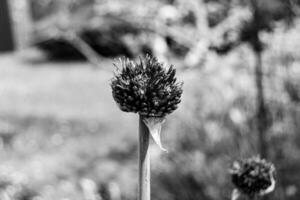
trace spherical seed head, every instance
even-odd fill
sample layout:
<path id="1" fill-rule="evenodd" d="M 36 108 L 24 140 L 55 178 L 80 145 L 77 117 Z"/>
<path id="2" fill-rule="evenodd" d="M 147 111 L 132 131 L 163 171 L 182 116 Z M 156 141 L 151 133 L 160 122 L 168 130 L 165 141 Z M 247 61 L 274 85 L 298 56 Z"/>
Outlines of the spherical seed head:
<path id="1" fill-rule="evenodd" d="M 239 161 L 235 161 L 231 170 L 231 177 L 233 183 L 239 191 L 247 195 L 252 197 L 256 195 L 262 194 L 270 187 L 275 184 L 274 179 L 275 168 L 273 164 L 265 160 L 258 157 L 254 157 Z"/>
<path id="2" fill-rule="evenodd" d="M 177 105 L 180 103 L 182 91 L 182 83 L 177 82 L 175 75 L 176 75 L 176 71 L 172 65 L 167 69 L 154 57 L 147 56 L 138 62 L 135 62 L 128 59 L 121 59 L 121 68 L 117 66 L 117 71 L 111 83 L 113 98 L 119 106 L 122 111 L 138 113 L 145 117 L 163 117 L 177 109 Z"/>

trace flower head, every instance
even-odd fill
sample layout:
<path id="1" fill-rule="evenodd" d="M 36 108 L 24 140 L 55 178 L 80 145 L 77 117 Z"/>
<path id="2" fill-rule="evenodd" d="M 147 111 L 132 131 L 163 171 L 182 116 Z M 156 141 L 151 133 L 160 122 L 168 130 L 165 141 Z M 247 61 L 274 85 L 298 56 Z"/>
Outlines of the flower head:
<path id="1" fill-rule="evenodd" d="M 182 83 L 178 83 L 175 77 L 176 71 L 171 65 L 167 70 L 155 57 L 146 56 L 144 59 L 140 59 L 140 62 L 135 62 L 128 59 L 121 59 L 121 68 L 116 68 L 118 69 L 111 83 L 113 97 L 116 102 L 122 111 L 138 113 L 144 117 L 156 117 L 161 118 L 177 109 L 177 104 L 179 104 L 181 100 L 182 88 Z"/>
<path id="2" fill-rule="evenodd" d="M 275 182 L 274 178 L 275 168 L 273 164 L 265 160 L 258 157 L 254 157 L 240 161 L 235 161 L 231 170 L 231 177 L 233 183 L 240 192 L 249 196 L 264 195 L 268 193 L 273 191 L 275 186 Z"/>

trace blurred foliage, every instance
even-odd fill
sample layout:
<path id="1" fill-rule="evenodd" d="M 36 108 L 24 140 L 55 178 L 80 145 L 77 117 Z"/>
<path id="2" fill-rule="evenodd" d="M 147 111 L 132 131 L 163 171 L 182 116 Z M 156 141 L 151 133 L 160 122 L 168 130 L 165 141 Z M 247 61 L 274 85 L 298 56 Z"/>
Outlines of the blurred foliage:
<path id="1" fill-rule="evenodd" d="M 167 136 L 173 144 L 172 154 L 162 157 L 161 163 L 157 169 L 156 178 L 160 184 L 154 187 L 157 194 L 156 199 L 214 199 L 229 199 L 231 185 L 227 170 L 232 160 L 258 154 L 256 142 L 258 140 L 254 125 L 255 109 L 254 105 L 255 99 L 255 91 L 253 85 L 252 69 L 253 58 L 249 56 L 250 51 L 243 46 L 230 53 L 227 57 L 219 58 L 213 56 L 202 71 L 195 75 L 185 76 L 185 95 L 188 93 L 193 96 L 184 96 L 182 111 L 176 117 L 169 127 L 171 136 Z M 299 77 L 299 61 L 297 53 L 293 50 L 299 43 L 299 20 L 295 27 L 287 31 L 283 25 L 279 24 L 272 34 L 268 33 L 264 38 L 269 45 L 265 53 L 264 63 L 266 67 L 265 78 L 266 99 L 270 110 L 270 117 L 272 121 L 272 125 L 267 133 L 267 141 L 270 146 L 269 152 L 270 158 L 275 164 L 277 168 L 277 187 L 275 192 L 271 195 L 271 199 L 299 199 L 299 182 L 297 169 L 300 161 L 299 152 L 299 129 L 298 125 L 299 115 L 299 105 L 297 100 L 298 88 L 298 81 L 291 77 Z M 294 86 L 287 86 L 287 82 L 291 84 Z M 294 44 L 287 44 L 286 40 Z M 288 91 L 285 87 L 291 87 Z"/>
<path id="2" fill-rule="evenodd" d="M 177 5 L 171 5 L 175 2 L 162 2 L 157 0 L 149 2 L 149 5 L 145 7 L 141 1 L 134 1 L 134 7 L 131 1 L 121 1 L 117 0 L 109 1 L 83 1 L 71 0 L 62 2 L 55 0 L 48 0 L 38 1 L 32 0 L 31 2 L 35 20 L 34 25 L 35 29 L 34 34 L 33 44 L 46 52 L 53 58 L 78 58 L 82 57 L 80 50 L 75 48 L 68 34 L 70 32 L 75 33 L 87 43 L 99 56 L 112 57 L 123 55 L 130 57 L 135 57 L 141 54 L 152 54 L 167 47 L 173 55 L 180 56 L 184 56 L 190 48 L 186 41 L 191 42 L 180 31 L 186 28 L 185 33 L 192 35 L 195 31 L 196 16 L 190 9 L 182 8 L 182 13 L 177 9 Z M 157 38 L 154 43 L 152 38 Z"/>
<path id="3" fill-rule="evenodd" d="M 54 0 L 43 0 L 39 1 L 33 0 L 31 0 L 29 1 L 32 12 L 32 16 L 33 20 L 40 20 L 54 13 L 56 13 L 56 11 L 60 9 L 61 5 L 62 5 L 60 1 Z M 84 6 L 93 4 L 96 1 L 94 0 L 77 0 L 75 1 L 69 1 L 71 5 L 72 9 L 72 11 L 75 11 L 80 9 Z"/>

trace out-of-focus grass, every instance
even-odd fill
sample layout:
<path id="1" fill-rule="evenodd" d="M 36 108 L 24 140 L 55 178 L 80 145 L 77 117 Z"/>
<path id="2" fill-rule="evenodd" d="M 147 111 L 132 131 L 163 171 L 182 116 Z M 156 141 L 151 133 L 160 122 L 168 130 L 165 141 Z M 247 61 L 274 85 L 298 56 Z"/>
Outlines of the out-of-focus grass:
<path id="1" fill-rule="evenodd" d="M 2 56 L 0 60 L 0 84 L 1 104 L 0 109 L 1 113 L 13 113 L 22 114 L 45 115 L 47 114 L 62 117 L 80 118 L 89 117 L 98 118 L 107 115 L 119 116 L 119 112 L 113 104 L 109 83 L 111 77 L 111 73 L 101 70 L 94 70 L 90 68 L 88 64 L 67 62 L 67 63 L 43 63 L 32 65 L 29 63 L 22 63 L 10 56 Z M 112 61 L 107 61 L 102 64 L 105 68 L 112 67 Z M 111 120 L 107 116 L 106 120 Z"/>
<path id="2" fill-rule="evenodd" d="M 112 98 L 109 83 L 112 73 L 104 70 L 95 70 L 85 63 L 43 63 L 33 65 L 19 60 L 12 55 L 1 55 L 0 60 L 0 135 L 2 139 L 9 138 L 0 153 L 0 170 L 13 176 L 17 174 L 24 179 L 25 183 L 33 187 L 44 196 L 44 199 L 60 199 L 64 197 L 75 199 L 83 199 L 79 182 L 84 178 L 89 178 L 97 182 L 106 182 L 113 181 L 120 182 L 124 181 L 128 182 L 137 180 L 128 177 L 136 167 L 130 163 L 132 154 L 135 154 L 136 127 L 134 115 L 127 114 L 119 111 Z M 113 69 L 111 60 L 102 63 L 103 67 Z M 127 188 L 135 184 L 127 184 L 123 187 L 133 194 L 135 188 Z"/>

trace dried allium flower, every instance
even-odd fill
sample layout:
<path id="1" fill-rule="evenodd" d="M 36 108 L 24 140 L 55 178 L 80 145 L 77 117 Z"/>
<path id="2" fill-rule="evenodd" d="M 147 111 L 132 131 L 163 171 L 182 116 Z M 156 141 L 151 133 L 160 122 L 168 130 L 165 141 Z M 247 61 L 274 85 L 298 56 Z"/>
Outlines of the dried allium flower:
<path id="1" fill-rule="evenodd" d="M 256 195 L 264 195 L 273 191 L 275 186 L 275 182 L 274 178 L 275 168 L 273 164 L 265 160 L 258 157 L 254 157 L 240 161 L 235 161 L 231 170 L 231 175 L 233 183 L 240 192 L 249 196 L 252 197 Z"/>
<path id="2" fill-rule="evenodd" d="M 172 113 L 177 107 L 181 100 L 182 88 L 182 83 L 178 83 L 175 78 L 176 70 L 171 66 L 167 69 L 164 68 L 163 64 L 158 62 L 156 58 L 146 56 L 144 60 L 140 59 L 140 62 L 135 62 L 128 59 L 121 59 L 122 68 L 118 68 L 117 72 L 111 82 L 112 92 L 114 98 L 122 111 L 138 113 L 142 116 L 146 118 L 152 117 L 159 118 L 165 117 L 168 114 Z"/>

